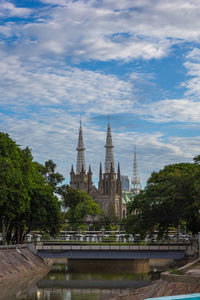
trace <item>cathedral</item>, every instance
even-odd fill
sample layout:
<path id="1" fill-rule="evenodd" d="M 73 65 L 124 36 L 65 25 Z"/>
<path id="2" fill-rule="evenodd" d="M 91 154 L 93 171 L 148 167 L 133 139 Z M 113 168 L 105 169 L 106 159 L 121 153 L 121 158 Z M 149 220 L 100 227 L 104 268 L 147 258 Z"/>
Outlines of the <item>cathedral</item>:
<path id="1" fill-rule="evenodd" d="M 91 166 L 89 166 L 88 172 L 86 171 L 85 158 L 84 151 L 85 151 L 83 135 L 82 126 L 80 121 L 79 135 L 78 140 L 77 152 L 76 173 L 72 166 L 70 174 L 70 184 L 73 188 L 78 190 L 85 191 L 93 198 L 95 202 L 99 204 L 104 213 L 109 216 L 114 214 L 120 219 L 126 215 L 126 204 L 122 200 L 122 190 L 120 176 L 120 166 L 118 162 L 117 172 L 115 172 L 115 168 L 113 151 L 113 147 L 110 123 L 108 122 L 107 130 L 107 134 L 105 148 L 105 161 L 104 172 L 103 172 L 101 162 L 99 168 L 99 173 L 98 190 L 93 184 L 92 177 L 92 173 Z"/>

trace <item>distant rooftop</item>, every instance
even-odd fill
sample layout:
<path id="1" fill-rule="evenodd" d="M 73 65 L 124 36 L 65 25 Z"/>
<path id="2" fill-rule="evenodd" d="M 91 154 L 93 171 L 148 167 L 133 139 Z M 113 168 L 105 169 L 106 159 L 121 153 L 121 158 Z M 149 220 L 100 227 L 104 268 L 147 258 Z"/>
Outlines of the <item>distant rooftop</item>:
<path id="1" fill-rule="evenodd" d="M 131 201 L 132 196 L 133 198 L 134 193 L 130 191 L 122 191 L 122 201 L 125 205 L 126 204 Z"/>

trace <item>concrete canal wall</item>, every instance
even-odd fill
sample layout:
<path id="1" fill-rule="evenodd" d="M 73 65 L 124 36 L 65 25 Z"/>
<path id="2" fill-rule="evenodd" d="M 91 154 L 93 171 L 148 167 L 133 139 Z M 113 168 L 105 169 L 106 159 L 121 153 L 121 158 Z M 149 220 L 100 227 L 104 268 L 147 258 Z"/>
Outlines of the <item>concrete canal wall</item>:
<path id="1" fill-rule="evenodd" d="M 29 275 L 34 274 L 41 271 L 42 272 L 49 269 L 53 261 L 49 260 L 43 259 L 39 257 L 34 253 L 34 249 L 30 246 L 24 245 L 16 245 L 14 246 L 1 246 L 0 249 L 0 282 L 6 279 L 18 278 L 20 276 L 25 276 Z"/>
<path id="2" fill-rule="evenodd" d="M 111 299 L 109 300 L 142 300 L 150 298 L 177 295 L 190 294 L 195 293 L 199 293 L 200 291 L 200 286 L 198 283 L 194 283 L 172 282 L 168 282 L 170 281 L 160 279 L 154 283 L 150 286 L 149 286 L 131 291 L 127 294 L 127 292 L 126 292 Z"/>
<path id="3" fill-rule="evenodd" d="M 117 296 L 111 300 L 142 300 L 150 298 L 168 296 L 182 295 L 187 294 L 200 293 L 200 260 L 199 258 L 185 265 L 180 268 L 176 269 L 176 273 L 180 273 L 182 275 L 175 274 L 171 272 L 166 272 L 161 274 L 161 279 L 156 281 L 150 286 L 135 290 L 129 292 L 122 295 Z"/>

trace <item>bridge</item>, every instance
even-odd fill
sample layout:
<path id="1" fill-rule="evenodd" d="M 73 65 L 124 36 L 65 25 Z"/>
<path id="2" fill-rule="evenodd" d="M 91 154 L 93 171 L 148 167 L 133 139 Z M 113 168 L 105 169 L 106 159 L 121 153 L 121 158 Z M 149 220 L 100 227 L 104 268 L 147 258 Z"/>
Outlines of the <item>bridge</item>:
<path id="1" fill-rule="evenodd" d="M 101 244 L 50 244 L 41 243 L 35 246 L 38 254 L 41 258 L 56 258 L 79 259 L 110 259 L 108 260 L 117 259 L 123 260 L 142 259 L 182 259 L 185 255 L 189 255 L 193 254 L 193 250 L 191 245 L 187 243 L 183 244 L 175 244 L 145 245 L 136 245 L 126 244 L 128 245 L 120 244 L 107 244 L 109 245 Z"/>

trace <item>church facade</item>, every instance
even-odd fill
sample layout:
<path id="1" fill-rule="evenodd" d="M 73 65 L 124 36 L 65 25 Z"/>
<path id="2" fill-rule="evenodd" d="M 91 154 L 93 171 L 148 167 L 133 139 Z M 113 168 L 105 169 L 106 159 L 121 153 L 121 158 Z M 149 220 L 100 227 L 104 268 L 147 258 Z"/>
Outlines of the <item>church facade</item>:
<path id="1" fill-rule="evenodd" d="M 101 162 L 99 168 L 99 176 L 98 189 L 93 185 L 92 176 L 92 171 L 90 165 L 87 173 L 86 169 L 85 160 L 85 155 L 84 153 L 85 149 L 83 135 L 82 126 L 80 122 L 80 124 L 77 151 L 76 172 L 72 166 L 70 174 L 70 184 L 73 188 L 78 190 L 85 191 L 93 198 L 96 203 L 98 203 L 106 215 L 115 214 L 120 220 L 124 216 L 124 212 L 126 208 L 122 201 L 122 190 L 120 176 L 120 166 L 118 162 L 117 172 L 115 172 L 115 168 L 112 139 L 110 123 L 108 122 L 107 130 L 107 134 L 105 148 L 106 149 L 105 156 L 105 163 L 104 172 L 103 172 Z"/>

